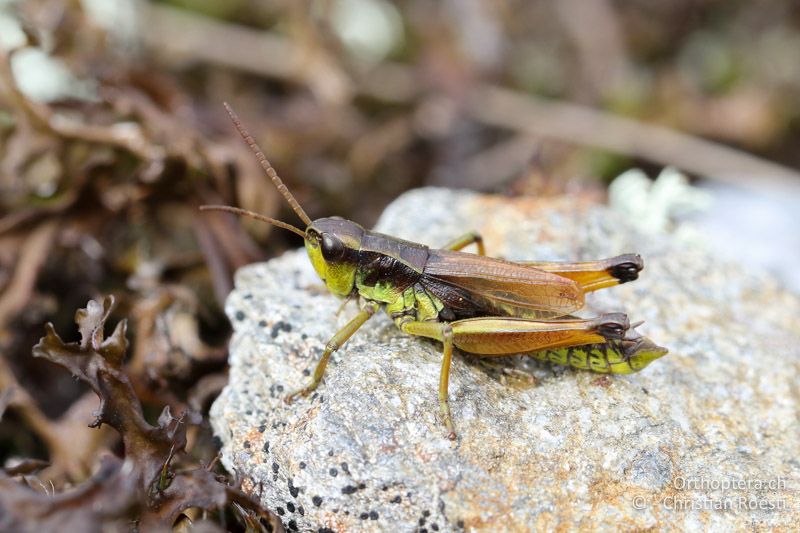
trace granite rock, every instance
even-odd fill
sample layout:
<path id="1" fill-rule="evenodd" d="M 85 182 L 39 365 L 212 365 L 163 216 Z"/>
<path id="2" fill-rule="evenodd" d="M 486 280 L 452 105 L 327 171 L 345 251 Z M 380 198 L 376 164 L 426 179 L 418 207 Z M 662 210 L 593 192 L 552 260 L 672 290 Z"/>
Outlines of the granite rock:
<path id="1" fill-rule="evenodd" d="M 603 311 L 623 311 L 646 323 L 638 329 L 671 352 L 636 375 L 610 377 L 543 364 L 520 356 L 488 360 L 457 353 L 451 373 L 450 398 L 459 440 L 449 441 L 438 418 L 437 391 L 441 345 L 401 334 L 384 314 L 377 315 L 334 356 L 321 386 L 313 397 L 285 405 L 282 396 L 306 383 L 327 339 L 356 311 L 353 302 L 337 317 L 340 301 L 328 294 L 301 250 L 240 270 L 226 308 L 235 330 L 230 347 L 230 382 L 212 408 L 212 424 L 223 445 L 222 462 L 293 531 L 525 531 L 537 529 L 672 530 L 790 529 L 800 524 L 800 431 L 797 424 L 800 411 L 800 299 L 777 285 L 765 274 L 717 261 L 692 232 L 649 235 L 606 207 L 575 198 L 511 199 L 438 189 L 422 189 L 406 193 L 387 208 L 377 230 L 436 246 L 472 228 L 483 233 L 488 254 L 512 259 L 587 260 L 633 251 L 643 254 L 646 267 L 638 281 L 589 295 L 583 317 Z"/>

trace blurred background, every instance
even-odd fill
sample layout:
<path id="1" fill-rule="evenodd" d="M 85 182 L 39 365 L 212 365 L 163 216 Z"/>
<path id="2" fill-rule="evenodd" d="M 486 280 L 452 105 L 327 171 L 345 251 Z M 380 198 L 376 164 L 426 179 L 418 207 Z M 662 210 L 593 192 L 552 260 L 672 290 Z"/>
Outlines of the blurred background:
<path id="1" fill-rule="evenodd" d="M 371 226 L 386 205 L 405 190 L 422 186 L 444 186 L 511 195 L 577 195 L 605 201 L 610 180 L 631 169 L 642 169 L 610 195 L 633 217 L 648 213 L 664 194 L 692 209 L 694 228 L 721 256 L 740 260 L 800 292 L 800 82 L 800 5 L 796 1 L 634 0 L 489 1 L 281 0 L 0 0 L 0 389 L 15 391 L 0 425 L 0 461 L 29 456 L 48 461 L 38 476 L 61 488 L 80 481 L 94 468 L 97 451 L 118 446 L 115 435 L 84 428 L 97 401 L 84 385 L 51 364 L 29 356 L 49 320 L 67 341 L 78 339 L 72 315 L 91 298 L 113 293 L 119 302 L 111 321 L 129 318 L 128 374 L 149 418 L 166 406 L 203 412 L 225 382 L 227 323 L 221 310 L 236 268 L 301 244 L 295 235 L 221 215 L 197 215 L 198 204 L 234 204 L 294 223 L 298 222 L 263 176 L 254 157 L 232 128 L 220 103 L 230 101 L 311 218 L 335 214 Z M 209 461 L 216 452 L 208 429 L 198 426 L 193 456 Z M 660 188 L 652 183 L 666 165 L 678 169 L 695 188 L 690 189 L 669 170 Z M 669 231 L 676 221 L 668 209 L 651 231 Z M 68 444 L 81 431 L 92 432 L 78 452 Z"/>

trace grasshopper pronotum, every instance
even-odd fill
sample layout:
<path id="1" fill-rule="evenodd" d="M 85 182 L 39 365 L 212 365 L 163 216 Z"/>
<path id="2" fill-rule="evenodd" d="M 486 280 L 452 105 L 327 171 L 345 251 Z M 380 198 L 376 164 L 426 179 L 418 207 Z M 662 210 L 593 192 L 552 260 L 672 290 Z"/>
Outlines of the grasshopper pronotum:
<path id="1" fill-rule="evenodd" d="M 570 263 L 554 262 L 512 262 L 485 256 L 482 238 L 477 233 L 469 233 L 438 249 L 367 230 L 356 223 L 336 216 L 311 220 L 287 188 L 231 108 L 226 103 L 225 107 L 238 131 L 254 152 L 267 175 L 306 226 L 305 231 L 281 221 L 230 206 L 201 206 L 202 210 L 220 210 L 248 216 L 291 231 L 301 236 L 314 269 L 332 293 L 342 298 L 359 297 L 361 311 L 329 340 L 308 386 L 288 396 L 287 401 L 315 390 L 321 381 L 330 356 L 382 307 L 402 332 L 442 341 L 443 347 L 439 391 L 440 410 L 451 439 L 455 437 L 448 400 L 449 373 L 453 348 L 480 355 L 497 356 L 527 353 L 538 359 L 604 373 L 624 374 L 638 371 L 668 352 L 643 337 L 633 335 L 626 314 L 610 312 L 587 320 L 569 315 L 584 306 L 584 293 L 635 280 L 643 267 L 642 259 L 634 253 L 598 261 Z M 477 245 L 477 255 L 459 251 L 472 244 Z"/>

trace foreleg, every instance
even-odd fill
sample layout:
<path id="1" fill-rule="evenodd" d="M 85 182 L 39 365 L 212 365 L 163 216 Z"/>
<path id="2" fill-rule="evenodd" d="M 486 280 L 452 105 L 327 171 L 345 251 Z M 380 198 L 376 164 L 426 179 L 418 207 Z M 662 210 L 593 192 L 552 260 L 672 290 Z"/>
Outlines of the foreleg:
<path id="1" fill-rule="evenodd" d="M 323 376 L 331 354 L 338 350 L 358 329 L 372 317 L 379 308 L 379 304 L 375 302 L 367 302 L 362 308 L 356 316 L 352 319 L 329 340 L 321 357 L 315 369 L 311 383 L 305 387 L 292 393 L 286 397 L 286 402 L 291 403 L 298 396 L 306 396 L 317 388 L 321 381 Z"/>

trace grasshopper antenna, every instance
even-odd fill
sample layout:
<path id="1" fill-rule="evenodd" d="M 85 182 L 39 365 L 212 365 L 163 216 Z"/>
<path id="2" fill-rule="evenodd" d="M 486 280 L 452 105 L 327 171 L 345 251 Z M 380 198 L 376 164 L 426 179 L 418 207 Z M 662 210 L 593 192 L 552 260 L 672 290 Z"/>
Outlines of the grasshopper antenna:
<path id="1" fill-rule="evenodd" d="M 242 124 L 239 118 L 232 108 L 227 102 L 223 102 L 224 107 L 235 127 L 241 136 L 255 154 L 261 166 L 267 175 L 295 212 L 303 221 L 308 226 L 312 224 L 312 220 L 308 216 L 294 197 L 282 181 L 258 145 L 250 134 Z"/>
<path id="2" fill-rule="evenodd" d="M 203 205 L 198 208 L 202 211 L 222 211 L 249 217 L 258 220 L 269 223 L 273 225 L 293 232 L 304 238 L 305 238 L 305 233 L 298 228 L 292 225 L 254 212 L 247 210 L 229 206 L 219 205 Z"/>

